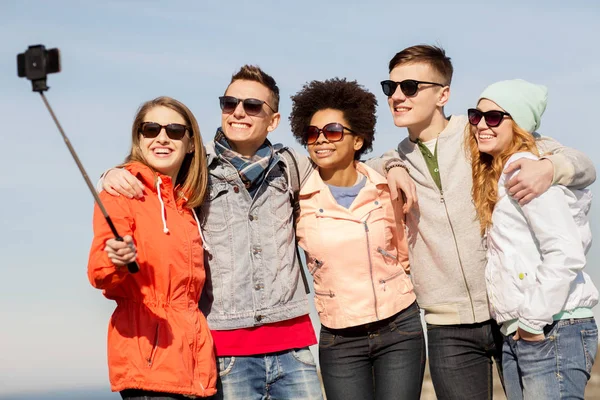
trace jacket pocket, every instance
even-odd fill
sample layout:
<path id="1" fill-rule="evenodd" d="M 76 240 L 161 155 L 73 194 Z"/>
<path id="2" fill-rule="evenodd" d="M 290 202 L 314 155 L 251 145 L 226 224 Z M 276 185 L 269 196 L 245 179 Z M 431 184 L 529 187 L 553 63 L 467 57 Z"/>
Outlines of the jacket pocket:
<path id="1" fill-rule="evenodd" d="M 334 315 L 336 311 L 335 309 L 335 293 L 332 291 L 316 290 L 316 288 L 314 292 L 315 294 L 314 298 L 315 306 L 320 319 L 328 319 L 330 314 Z"/>
<path id="2" fill-rule="evenodd" d="M 488 261 L 486 265 L 485 272 L 486 289 L 490 311 L 492 318 L 496 319 L 496 315 L 498 304 L 499 303 L 496 296 L 496 288 L 494 285 L 494 268 L 493 264 Z"/>
<path id="3" fill-rule="evenodd" d="M 486 266 L 486 286 L 488 293 L 488 297 L 492 303 L 494 312 L 498 318 L 513 318 L 522 306 L 525 293 L 532 285 L 535 285 L 535 269 L 524 266 L 520 260 L 519 255 L 510 253 L 504 254 L 495 249 L 488 250 L 488 262 Z"/>
<path id="4" fill-rule="evenodd" d="M 291 221 L 292 213 L 292 207 L 290 199 L 290 193 L 288 188 L 288 184 L 284 176 L 268 176 L 266 179 L 269 200 L 271 212 L 278 220 Z"/>
<path id="5" fill-rule="evenodd" d="M 385 250 L 381 247 L 378 247 L 377 250 L 384 258 L 390 259 L 397 262 L 398 260 L 397 256 L 394 255 Z"/>
<path id="6" fill-rule="evenodd" d="M 315 294 L 319 296 L 330 297 L 328 298 L 333 298 L 335 297 L 335 293 L 334 292 L 330 290 L 328 291 L 321 291 L 315 290 Z"/>
<path id="7" fill-rule="evenodd" d="M 219 182 L 210 186 L 204 203 L 202 206 L 202 228 L 211 232 L 220 232 L 225 231 L 228 227 L 227 221 L 229 212 L 229 203 L 227 200 L 228 184 L 223 182 Z"/>
<path id="8" fill-rule="evenodd" d="M 397 288 L 398 291 L 403 294 L 409 292 L 410 288 L 405 282 L 400 279 L 397 279 L 406 274 L 401 268 L 400 270 L 385 278 L 379 279 L 378 283 L 383 291 L 387 291 L 389 287 L 393 285 L 394 288 Z"/>
<path id="9" fill-rule="evenodd" d="M 146 361 L 148 367 L 152 367 L 153 363 L 154 363 L 160 337 L 160 323 L 156 323 L 154 330 L 154 335 L 153 340 L 150 341 L 151 347 L 144 355 L 144 357 Z"/>
<path id="10" fill-rule="evenodd" d="M 317 273 L 321 268 L 324 264 L 325 263 L 315 258 L 311 257 L 312 261 L 310 263 L 309 261 L 308 267 L 309 271 L 313 276 L 317 274 Z"/>

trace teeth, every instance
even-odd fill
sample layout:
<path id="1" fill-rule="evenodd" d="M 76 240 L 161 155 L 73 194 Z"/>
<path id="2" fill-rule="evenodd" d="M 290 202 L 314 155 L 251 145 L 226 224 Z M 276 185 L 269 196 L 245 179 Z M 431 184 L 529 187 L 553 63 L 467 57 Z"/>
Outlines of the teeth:
<path id="1" fill-rule="evenodd" d="M 231 123 L 231 126 L 235 128 L 239 128 L 241 129 L 246 128 L 250 125 L 247 124 L 239 123 Z"/>
<path id="2" fill-rule="evenodd" d="M 331 153 L 334 151 L 332 150 L 316 150 L 315 152 L 318 154 L 324 154 Z"/>
<path id="3" fill-rule="evenodd" d="M 156 149 L 153 151 L 157 154 L 170 154 L 171 151 L 168 149 Z"/>
<path id="4" fill-rule="evenodd" d="M 395 107 L 394 110 L 398 112 L 405 112 L 410 111 L 410 108 L 402 107 Z"/>
<path id="5" fill-rule="evenodd" d="M 495 137 L 494 135 L 482 134 L 480 134 L 479 137 L 480 139 L 487 140 L 491 139 Z"/>

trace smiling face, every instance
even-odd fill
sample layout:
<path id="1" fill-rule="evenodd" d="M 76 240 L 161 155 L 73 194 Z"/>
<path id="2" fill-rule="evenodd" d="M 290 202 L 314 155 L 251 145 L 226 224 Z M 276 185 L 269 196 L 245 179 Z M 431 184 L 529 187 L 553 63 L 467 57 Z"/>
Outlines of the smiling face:
<path id="1" fill-rule="evenodd" d="M 147 164 L 158 172 L 171 177 L 175 183 L 175 180 L 187 153 L 193 152 L 194 146 L 188 129 L 182 140 L 176 140 L 169 138 L 164 128 L 162 128 L 158 136 L 154 138 L 146 138 L 140 132 L 139 137 L 139 146 L 141 153 Z M 150 109 L 143 118 L 142 122 L 154 122 L 161 125 L 176 124 L 187 125 L 185 119 L 177 112 L 167 107 L 162 106 L 158 106 Z"/>
<path id="2" fill-rule="evenodd" d="M 222 112 L 222 117 L 221 126 L 226 137 L 235 151 L 245 156 L 250 156 L 254 155 L 257 149 L 264 143 L 269 132 L 273 131 L 278 125 L 280 118 L 280 114 L 272 111 L 267 105 L 263 105 L 261 111 L 258 115 L 252 116 L 248 115 L 245 111 L 241 100 L 235 109 L 232 113 L 226 113 Z M 272 106 L 272 98 L 270 89 L 258 82 L 246 80 L 236 80 L 230 84 L 225 93 L 226 96 L 232 96 L 242 100 L 252 98 L 264 101 Z"/>
<path id="3" fill-rule="evenodd" d="M 361 148 L 363 144 L 363 140 L 361 137 L 354 135 L 345 129 L 342 140 L 334 142 L 329 142 L 321 132 L 315 143 L 307 146 L 309 154 L 312 160 L 320 169 L 331 170 L 341 170 L 353 165 L 355 152 Z M 321 129 L 327 124 L 336 122 L 342 124 L 344 127 L 352 129 L 341 110 L 331 109 L 325 109 L 316 112 L 311 119 L 310 125 L 315 126 Z"/>
<path id="4" fill-rule="evenodd" d="M 388 104 L 394 120 L 394 124 L 399 127 L 405 127 L 417 130 L 423 129 L 429 125 L 434 115 L 439 109 L 445 105 L 449 97 L 449 86 L 441 87 L 436 85 L 426 84 L 419 84 L 417 93 L 412 96 L 406 96 L 398 86 L 392 96 L 388 97 Z M 415 63 L 401 64 L 392 69 L 389 79 L 396 82 L 401 82 L 407 79 L 444 84 L 442 77 L 429 64 L 420 62 Z"/>
<path id="5" fill-rule="evenodd" d="M 511 119 L 506 116 L 497 127 L 490 128 L 482 117 L 477 125 L 474 133 L 478 146 L 480 152 L 489 154 L 494 157 L 498 156 L 501 152 L 509 147 L 513 140 L 513 123 Z M 487 99 L 481 99 L 477 105 L 477 109 L 483 112 L 492 111 L 492 110 L 505 111 L 494 102 Z"/>

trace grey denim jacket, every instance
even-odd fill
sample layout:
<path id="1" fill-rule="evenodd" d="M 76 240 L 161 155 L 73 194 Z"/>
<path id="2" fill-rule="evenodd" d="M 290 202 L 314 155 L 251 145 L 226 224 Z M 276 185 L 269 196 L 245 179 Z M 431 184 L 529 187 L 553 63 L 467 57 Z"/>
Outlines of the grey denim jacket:
<path id="1" fill-rule="evenodd" d="M 309 313 L 308 302 L 300 273 L 301 266 L 297 256 L 289 182 L 285 160 L 276 152 L 275 156 L 280 160 L 268 171 L 263 182 L 253 198 L 244 187 L 237 170 L 228 162 L 218 157 L 214 149 L 214 141 L 206 145 L 209 174 L 208 192 L 201 208 L 201 222 L 206 245 L 205 260 L 207 279 L 199 305 L 208 320 L 210 328 L 216 330 L 228 330 L 244 328 L 291 319 Z M 274 150 L 279 150 L 282 145 L 274 145 Z"/>

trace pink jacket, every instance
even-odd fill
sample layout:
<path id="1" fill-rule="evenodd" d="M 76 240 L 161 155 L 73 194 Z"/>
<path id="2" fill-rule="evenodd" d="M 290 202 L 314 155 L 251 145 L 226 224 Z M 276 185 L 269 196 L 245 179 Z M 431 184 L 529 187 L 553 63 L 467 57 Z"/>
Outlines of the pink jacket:
<path id="1" fill-rule="evenodd" d="M 329 328 L 337 329 L 360 325 L 387 318 L 410 306 L 416 299 L 409 275 L 408 253 L 401 202 L 391 200 L 387 182 L 382 176 L 364 164 L 356 162 L 357 170 L 367 177 L 366 184 L 348 210 L 338 204 L 316 169 L 311 175 L 300 191 L 300 201 L 301 211 L 297 226 L 297 234 L 300 246 L 307 252 L 308 269 L 314 277 L 315 303 L 322 324 Z"/>

